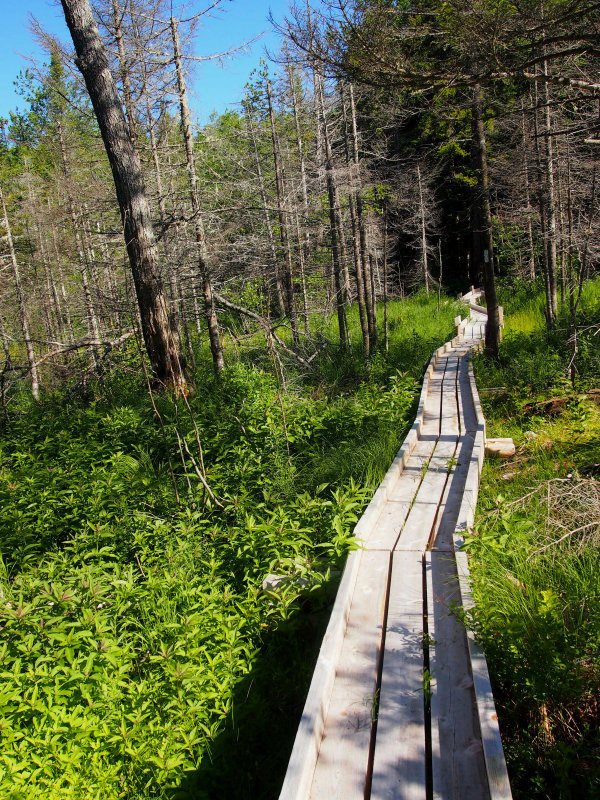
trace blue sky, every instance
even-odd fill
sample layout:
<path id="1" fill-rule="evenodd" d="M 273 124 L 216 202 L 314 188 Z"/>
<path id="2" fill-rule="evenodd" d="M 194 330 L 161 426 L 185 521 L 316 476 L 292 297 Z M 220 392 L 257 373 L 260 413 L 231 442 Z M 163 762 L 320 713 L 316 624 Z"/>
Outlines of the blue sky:
<path id="1" fill-rule="evenodd" d="M 238 46 L 264 32 L 264 36 L 243 51 L 234 55 L 221 68 L 215 61 L 207 61 L 197 66 L 191 85 L 193 108 L 197 121 L 205 123 L 214 109 L 221 114 L 227 107 L 234 107 L 241 98 L 244 84 L 264 53 L 265 46 L 275 53 L 278 49 L 278 41 L 266 19 L 270 9 L 276 19 L 281 19 L 287 11 L 289 0 L 222 0 L 222 11 L 215 12 L 213 18 L 206 20 L 198 35 L 196 43 L 196 55 L 201 56 L 224 51 L 234 46 Z M 0 0 L 0 18 L 3 46 L 0 50 L 0 116 L 5 117 L 19 105 L 23 110 L 26 104 L 15 93 L 13 83 L 19 72 L 28 66 L 27 59 L 33 57 L 39 62 L 44 61 L 44 55 L 36 43 L 28 28 L 28 18 L 32 13 L 46 30 L 59 37 L 63 42 L 70 43 L 59 0 L 20 0 Z M 187 6 L 201 10 L 207 3 L 195 0 Z"/>

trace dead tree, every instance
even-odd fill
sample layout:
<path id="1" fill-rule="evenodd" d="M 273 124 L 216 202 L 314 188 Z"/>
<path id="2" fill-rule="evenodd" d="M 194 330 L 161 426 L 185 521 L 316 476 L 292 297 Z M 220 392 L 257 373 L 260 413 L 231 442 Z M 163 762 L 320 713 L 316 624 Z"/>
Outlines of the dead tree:
<path id="1" fill-rule="evenodd" d="M 3 193 L 0 187 L 0 202 L 2 210 L 3 220 L 9 251 L 14 280 L 16 297 L 22 334 L 24 339 L 32 384 L 32 393 L 35 400 L 39 400 L 39 380 L 32 340 L 30 333 L 28 316 L 23 295 L 19 266 L 13 241 L 11 229 Z"/>
<path id="2" fill-rule="evenodd" d="M 193 145 L 192 127 L 180 46 L 177 24 L 175 18 L 171 16 L 170 24 L 179 98 L 181 123 L 185 147 L 190 199 L 192 207 L 198 264 L 203 286 L 205 313 L 208 325 L 209 338 L 214 368 L 217 375 L 224 370 L 223 352 L 220 338 L 218 322 L 214 303 L 212 286 L 209 270 L 203 221 L 201 216 L 200 201 Z"/>
<path id="3" fill-rule="evenodd" d="M 88 0 L 61 0 L 66 20 L 77 55 L 76 63 L 83 76 L 95 113 L 111 168 L 121 215 L 126 245 L 140 314 L 143 336 L 155 379 L 158 383 L 171 388 L 176 392 L 186 392 L 187 385 L 179 338 L 169 319 L 168 304 L 158 272 L 158 256 L 140 160 L 131 139 L 123 109 L 109 65 L 102 40 Z"/>

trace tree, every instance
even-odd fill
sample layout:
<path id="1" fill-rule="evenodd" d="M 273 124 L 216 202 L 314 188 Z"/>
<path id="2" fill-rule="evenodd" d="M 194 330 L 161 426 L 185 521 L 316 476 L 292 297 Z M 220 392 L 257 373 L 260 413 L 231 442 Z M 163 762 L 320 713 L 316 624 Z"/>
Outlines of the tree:
<path id="1" fill-rule="evenodd" d="M 26 348 L 28 362 L 32 385 L 32 393 L 35 400 L 39 400 L 39 380 L 32 340 L 30 333 L 30 326 L 23 293 L 20 271 L 15 249 L 3 192 L 0 186 L 0 205 L 2 212 L 2 221 L 5 231 L 13 274 L 16 297 L 22 333 Z"/>
<path id="2" fill-rule="evenodd" d="M 95 113 L 110 164 L 121 214 L 124 235 L 139 308 L 144 340 L 155 380 L 161 385 L 172 388 L 176 392 L 186 392 L 187 384 L 179 337 L 170 320 L 167 302 L 158 271 L 158 256 L 140 160 L 132 142 L 123 110 L 109 66 L 103 43 L 88 0 L 61 0 L 66 20 L 77 55 L 77 65 L 83 76 Z"/>
<path id="3" fill-rule="evenodd" d="M 208 269 L 205 234 L 203 222 L 200 213 L 200 204 L 194 154 L 190 112 L 187 97 L 187 90 L 183 69 L 177 24 L 175 18 L 171 15 L 170 24 L 179 98 L 181 126 L 185 145 L 187 171 L 188 175 L 190 198 L 192 208 L 198 263 L 203 286 L 205 312 L 208 324 L 209 336 L 214 368 L 217 374 L 221 373 L 224 368 L 223 354 L 214 302 L 212 284 Z"/>

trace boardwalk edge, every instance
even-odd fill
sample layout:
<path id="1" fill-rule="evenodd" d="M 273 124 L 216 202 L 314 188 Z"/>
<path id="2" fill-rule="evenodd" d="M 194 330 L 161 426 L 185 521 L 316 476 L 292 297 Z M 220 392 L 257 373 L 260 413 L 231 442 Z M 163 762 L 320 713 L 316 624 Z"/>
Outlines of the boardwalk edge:
<path id="1" fill-rule="evenodd" d="M 512 796 L 488 667 L 484 651 L 475 638 L 473 631 L 467 628 L 467 641 L 475 692 L 477 711 L 480 727 L 490 794 L 490 800 L 511 800 Z M 485 450 L 486 425 L 475 380 L 471 359 L 469 359 L 469 378 L 477 422 L 474 447 L 454 537 L 455 554 L 462 608 L 467 613 L 474 607 L 467 554 L 463 549 L 465 533 L 472 532 Z"/>

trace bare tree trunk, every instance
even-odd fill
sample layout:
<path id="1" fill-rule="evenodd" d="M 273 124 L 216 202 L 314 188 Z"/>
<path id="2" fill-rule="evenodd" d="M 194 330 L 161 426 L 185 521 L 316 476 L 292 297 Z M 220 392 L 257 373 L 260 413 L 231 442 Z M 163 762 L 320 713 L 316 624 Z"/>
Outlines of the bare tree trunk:
<path id="1" fill-rule="evenodd" d="M 193 370 L 195 371 L 196 365 L 186 311 L 181 292 L 175 257 L 171 257 L 170 251 L 174 249 L 171 242 L 171 237 L 167 235 L 167 212 L 158 145 L 151 105 L 150 91 L 145 60 L 141 56 L 142 78 L 141 92 L 145 99 L 146 122 L 149 136 L 161 225 L 163 229 L 162 248 L 167 261 L 171 294 L 171 302 L 172 324 L 179 333 L 183 327 L 187 355 Z M 135 29 L 137 49 L 141 52 L 142 46 L 136 25 Z"/>
<path id="2" fill-rule="evenodd" d="M 4 364 L 2 369 L 0 372 L 0 401 L 2 405 L 2 410 L 6 420 L 8 418 L 8 413 L 6 393 L 6 376 L 12 367 L 12 363 L 10 349 L 10 344 L 8 336 L 6 332 L 4 321 L 0 314 L 0 339 L 1 337 L 4 353 Z"/>
<path id="3" fill-rule="evenodd" d="M 51 267 L 47 250 L 47 246 L 44 239 L 39 211 L 31 182 L 31 176 L 28 171 L 25 176 L 29 207 L 32 216 L 42 263 L 43 267 L 48 299 L 50 297 L 51 315 L 55 321 L 53 327 L 57 335 L 49 337 L 62 339 L 65 337 L 60 303 Z M 45 299 L 42 301 L 45 306 Z"/>
<path id="4" fill-rule="evenodd" d="M 140 161 L 130 137 L 122 107 L 108 63 L 103 44 L 88 0 L 61 0 L 66 19 L 77 54 L 77 65 L 83 75 L 97 119 L 111 167 L 121 214 L 126 245 L 140 313 L 145 344 L 155 378 L 158 382 L 177 391 L 186 391 L 186 380 L 182 361 L 179 337 L 170 324 L 167 302 L 158 273 L 158 256 Z"/>
<path id="5" fill-rule="evenodd" d="M 65 189 L 69 206 L 72 227 L 77 249 L 79 269 L 81 274 L 89 337 L 96 342 L 101 339 L 96 312 L 89 286 L 85 253 L 73 197 L 70 188 L 70 177 L 62 125 L 59 120 L 57 127 L 62 161 L 62 167 L 66 185 Z M 97 365 L 98 348 L 92 348 L 91 351 L 94 368 Z"/>
<path id="6" fill-rule="evenodd" d="M 365 286 L 363 272 L 363 261 L 362 257 L 359 224 L 356 203 L 356 189 L 354 185 L 354 179 L 351 173 L 350 183 L 349 206 L 352 235 L 352 240 L 355 270 L 355 279 L 357 291 L 357 300 L 362 336 L 364 357 L 368 360 L 370 353 L 369 327 L 366 310 L 365 297 Z M 346 162 L 352 174 L 353 155 L 350 151 L 350 138 L 343 84 L 341 90 L 341 99 L 344 127 L 344 139 L 346 154 Z"/>
<path id="7" fill-rule="evenodd" d="M 558 311 L 557 282 L 556 212 L 553 145 L 552 140 L 552 123 L 550 107 L 549 81 L 542 81 L 542 87 L 544 106 L 544 125 L 545 151 L 543 155 L 543 162 L 545 173 L 545 216 L 546 220 L 545 259 L 547 278 L 547 296 L 548 322 L 551 327 L 555 325 Z M 548 61 L 543 61 L 543 75 L 548 78 Z"/>
<path id="8" fill-rule="evenodd" d="M 429 294 L 429 275 L 427 251 L 427 244 L 424 202 L 421 175 L 420 166 L 421 165 L 417 164 L 417 172 L 419 196 L 420 226 L 420 234 L 422 261 L 426 293 Z"/>
<path id="9" fill-rule="evenodd" d="M 570 273 L 569 300 L 570 335 L 572 354 L 570 366 L 570 375 L 573 386 L 575 384 L 576 372 L 576 361 L 579 350 L 578 345 L 578 337 L 576 321 L 577 310 L 581 301 L 584 281 L 588 276 L 589 241 L 593 231 L 593 219 L 597 211 L 597 161 L 594 161 L 591 185 L 591 194 L 589 206 L 590 210 L 590 217 L 584 238 L 583 247 L 579 254 L 579 274 L 576 282 L 572 272 L 572 266 L 574 259 L 572 233 L 572 200 L 571 191 L 570 168 L 568 177 L 569 195 L 569 255 Z M 575 281 L 577 285 L 577 291 L 575 291 Z M 569 152 L 567 156 L 570 165 Z"/>
<path id="10" fill-rule="evenodd" d="M 0 201 L 2 209 L 4 223 L 13 273 L 17 303 L 22 333 L 24 339 L 32 384 L 32 394 L 35 400 L 39 400 L 39 379 L 32 340 L 30 335 L 29 322 L 22 290 L 20 271 L 12 237 L 11 227 L 9 221 L 2 188 L 0 186 Z"/>
<path id="11" fill-rule="evenodd" d="M 299 269 L 301 281 L 301 285 L 303 309 L 302 313 L 304 318 L 304 332 L 307 337 L 310 333 L 307 290 L 305 268 L 305 256 L 308 251 L 305 251 L 301 239 L 302 235 L 297 205 L 294 212 L 297 240 L 298 238 L 298 253 Z"/>
<path id="12" fill-rule="evenodd" d="M 208 324 L 209 339 L 215 372 L 220 375 L 224 368 L 223 351 L 220 339 L 218 321 L 213 296 L 213 291 L 208 266 L 204 228 L 201 215 L 197 176 L 196 172 L 191 121 L 186 85 L 183 70 L 177 25 L 175 19 L 171 16 L 170 23 L 177 78 L 180 107 L 180 114 L 185 147 L 191 202 L 194 219 L 194 226 L 199 268 L 203 285 L 205 312 Z"/>
<path id="13" fill-rule="evenodd" d="M 477 84 L 473 88 L 473 101 L 472 105 L 473 129 L 474 160 L 477 167 L 477 200 L 480 211 L 479 219 L 481 236 L 483 241 L 483 259 L 482 270 L 488 317 L 486 328 L 485 350 L 487 354 L 493 358 L 497 358 L 500 338 L 500 332 L 499 313 L 496 292 L 494 270 L 494 256 L 492 236 L 492 223 L 489 192 L 489 182 L 486 147 L 485 131 L 483 122 L 482 99 L 481 85 Z"/>
<path id="14" fill-rule="evenodd" d="M 565 231 L 568 226 L 568 221 L 565 226 L 565 205 L 560 147 L 560 143 L 557 140 L 556 155 L 556 170 L 555 174 L 556 198 L 556 206 L 558 218 L 557 235 L 557 289 L 560 293 L 560 308 L 563 312 L 567 298 L 566 284 L 565 265 L 567 258 L 566 250 L 568 246 L 565 235 Z M 566 188 L 568 193 L 569 187 Z"/>
<path id="15" fill-rule="evenodd" d="M 384 311 L 384 344 L 386 353 L 389 352 L 389 337 L 388 314 L 388 264 L 387 245 L 388 223 L 387 202 L 384 201 L 383 216 L 383 289 Z"/>
<path id="16" fill-rule="evenodd" d="M 368 259 L 368 275 L 370 279 L 370 290 L 373 325 L 376 325 L 376 296 L 375 277 L 377 265 L 373 252 L 369 252 Z"/>
<path id="17" fill-rule="evenodd" d="M 138 140 L 135 122 L 135 115 L 129 68 L 128 67 L 122 29 L 122 22 L 125 11 L 120 8 L 119 0 L 112 0 L 113 23 L 117 48 L 119 65 L 119 69 L 123 90 L 124 103 L 129 133 L 133 145 L 137 150 L 138 146 Z"/>
<path id="18" fill-rule="evenodd" d="M 525 185 L 525 195 L 527 219 L 529 254 L 529 273 L 531 280 L 534 280 L 536 275 L 535 264 L 535 256 L 533 232 L 531 200 L 530 187 L 529 170 L 527 155 L 527 147 L 526 126 L 524 104 L 523 99 L 521 99 L 522 140 L 523 154 L 523 165 Z"/>
<path id="19" fill-rule="evenodd" d="M 366 228 L 364 218 L 361 190 L 359 150 L 358 145 L 358 133 L 353 85 L 350 83 L 349 87 L 352 130 L 352 149 L 353 153 L 355 189 L 354 193 L 359 233 L 360 251 L 363 270 L 363 277 L 366 313 L 369 332 L 369 350 L 371 351 L 377 345 L 377 330 L 375 308 L 375 303 L 370 264 L 367 255 L 367 245 Z"/>
<path id="20" fill-rule="evenodd" d="M 103 265 L 103 273 L 106 279 L 108 293 L 110 301 L 110 325 L 113 332 L 117 330 L 122 330 L 124 326 L 122 311 L 119 300 L 119 295 L 114 265 L 110 256 L 106 240 L 106 231 L 103 220 L 102 223 L 98 220 L 96 223 L 96 234 L 99 242 L 102 255 Z"/>
<path id="21" fill-rule="evenodd" d="M 575 288 L 573 262 L 574 258 L 573 235 L 573 220 L 570 157 L 569 141 L 567 137 L 567 208 L 568 242 L 567 256 L 569 315 L 569 327 L 571 347 L 570 374 L 572 386 L 575 387 L 576 373 L 576 363 L 578 352 L 578 343 L 576 319 L 576 311 Z"/>
<path id="22" fill-rule="evenodd" d="M 60 267 L 61 259 L 55 230 L 53 226 L 51 229 L 52 243 L 55 260 L 55 268 L 58 274 L 59 282 L 60 294 L 62 298 L 62 303 L 64 311 L 64 319 L 69 337 L 68 340 L 71 343 L 75 341 L 75 336 L 64 280 L 64 276 Z M 50 198 L 47 199 L 48 206 L 50 206 Z"/>
<path id="23" fill-rule="evenodd" d="M 442 250 L 441 239 L 441 235 L 438 241 L 438 252 L 439 266 L 438 289 L 437 312 L 439 313 L 441 306 L 441 297 L 442 285 L 443 269 Z"/>
<path id="24" fill-rule="evenodd" d="M 325 175 L 328 197 L 331 242 L 332 248 L 333 273 L 335 292 L 335 301 L 337 313 L 340 344 L 341 349 L 345 350 L 347 346 L 347 328 L 345 312 L 345 301 L 342 281 L 341 258 L 339 235 L 341 227 L 339 217 L 339 201 L 333 171 L 333 157 L 325 110 L 322 81 L 319 75 L 318 80 L 317 116 L 321 123 L 322 139 L 325 149 Z"/>
<path id="25" fill-rule="evenodd" d="M 295 349 L 299 347 L 299 339 L 297 317 L 294 294 L 293 277 L 293 271 L 285 195 L 285 184 L 281 154 L 273 107 L 270 83 L 267 77 L 265 81 L 268 107 L 271 130 L 276 187 L 278 202 L 278 213 L 281 243 L 284 254 L 286 268 L 284 274 L 284 279 L 286 307 L 289 316 Z"/>
<path id="26" fill-rule="evenodd" d="M 288 82 L 292 103 L 294 119 L 297 151 L 300 162 L 300 169 L 302 196 L 302 205 L 304 217 L 307 218 L 309 207 L 307 177 L 303 143 L 300 124 L 300 112 L 296 92 L 295 76 L 293 69 L 288 62 L 286 68 L 288 76 Z M 305 260 L 310 250 L 310 236 L 308 228 L 303 227 L 304 233 L 304 238 L 303 243 Z"/>
<path id="27" fill-rule="evenodd" d="M 82 222 L 81 229 L 82 243 L 91 280 L 96 299 L 94 306 L 96 311 L 97 327 L 100 334 L 100 338 L 104 338 L 103 325 L 103 313 L 102 304 L 98 310 L 98 305 L 101 300 L 103 293 L 98 274 L 98 261 L 96 251 L 93 242 L 91 230 L 91 223 L 88 204 L 84 202 L 81 216 Z"/>
<path id="28" fill-rule="evenodd" d="M 304 221 L 308 216 L 309 206 L 306 168 L 300 122 L 299 104 L 297 99 L 295 77 L 292 67 L 288 61 L 286 67 L 294 117 L 297 150 L 300 163 L 301 188 L 302 192 L 302 206 Z M 296 206 L 295 214 L 297 234 L 299 245 L 299 262 L 301 278 L 305 335 L 309 335 L 310 330 L 309 325 L 308 302 L 307 296 L 305 268 L 310 251 L 310 233 L 305 223 L 300 224 L 300 215 Z"/>
<path id="29" fill-rule="evenodd" d="M 547 324 L 551 326 L 551 289 L 549 280 L 547 240 L 547 214 L 544 169 L 544 159 L 541 146 L 541 136 L 539 118 L 539 104 L 538 81 L 534 82 L 534 92 L 531 100 L 533 107 L 534 135 L 536 155 L 537 173 L 537 194 L 540 217 L 541 234 L 544 245 L 543 272 L 546 301 L 546 307 L 545 311 Z"/>
<path id="30" fill-rule="evenodd" d="M 276 243 L 274 239 L 267 199 L 258 149 L 255 129 L 251 114 L 249 109 L 247 109 L 246 116 L 248 130 L 252 144 L 259 185 L 259 189 L 263 206 L 267 235 L 272 259 L 278 309 L 281 316 L 285 316 L 286 312 L 283 289 L 279 270 Z M 271 295 L 267 284 L 267 294 Z"/>

